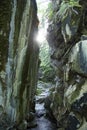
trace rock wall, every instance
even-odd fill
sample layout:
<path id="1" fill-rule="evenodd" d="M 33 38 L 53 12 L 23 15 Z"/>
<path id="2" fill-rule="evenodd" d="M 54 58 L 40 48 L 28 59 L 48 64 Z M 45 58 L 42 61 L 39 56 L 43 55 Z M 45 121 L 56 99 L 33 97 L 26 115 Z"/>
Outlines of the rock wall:
<path id="1" fill-rule="evenodd" d="M 87 21 L 87 4 L 86 0 L 84 1 L 80 0 L 75 1 L 75 0 L 71 1 L 67 0 L 52 0 L 53 10 L 53 15 L 51 19 L 52 19 L 49 23 L 47 39 L 50 47 L 50 50 L 51 64 L 54 68 L 56 72 L 55 82 L 55 87 L 52 91 L 50 97 L 50 109 L 57 120 L 59 129 L 64 130 L 86 130 L 87 128 L 87 113 L 86 115 L 87 107 Z"/>
<path id="2" fill-rule="evenodd" d="M 38 62 L 38 58 L 39 48 L 34 38 L 37 32 L 38 26 L 37 12 L 37 8 L 35 0 L 7 0 L 9 1 L 4 0 L 0 2 L 0 116 L 5 117 L 5 116 L 12 122 L 16 122 L 17 124 L 24 120 L 29 113 L 30 111 L 34 111 L 34 99 L 35 91 L 37 80 Z"/>

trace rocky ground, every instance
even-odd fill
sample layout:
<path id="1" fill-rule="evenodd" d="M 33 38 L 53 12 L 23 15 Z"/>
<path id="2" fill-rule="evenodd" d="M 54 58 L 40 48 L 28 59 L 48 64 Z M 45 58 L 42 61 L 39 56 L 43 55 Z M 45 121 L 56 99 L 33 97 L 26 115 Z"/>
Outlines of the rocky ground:
<path id="1" fill-rule="evenodd" d="M 53 84 L 40 82 L 39 81 L 37 90 L 36 103 L 36 114 L 35 121 L 37 125 L 35 125 L 35 128 L 31 128 L 27 130 L 57 130 L 56 123 L 55 125 L 54 121 L 50 120 L 46 115 L 46 110 L 44 106 L 44 102 L 46 98 L 49 94 L 50 85 L 51 87 L 52 85 Z"/>

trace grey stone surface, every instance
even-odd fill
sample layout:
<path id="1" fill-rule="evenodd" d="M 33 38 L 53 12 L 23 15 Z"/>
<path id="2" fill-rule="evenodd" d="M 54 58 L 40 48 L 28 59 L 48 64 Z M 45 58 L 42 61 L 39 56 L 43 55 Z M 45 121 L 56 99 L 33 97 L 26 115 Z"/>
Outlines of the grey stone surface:
<path id="1" fill-rule="evenodd" d="M 6 118 L 8 117 L 10 121 L 14 126 L 14 122 L 18 123 L 19 125 L 21 121 L 25 119 L 27 115 L 31 110 L 34 111 L 34 99 L 36 88 L 37 80 L 38 62 L 38 58 L 39 48 L 36 42 L 33 37 L 36 35 L 38 28 L 38 23 L 36 1 L 34 0 L 11 0 L 5 1 L 5 0 L 0 3 L 0 53 L 0 114 L 1 114 L 5 113 L 4 116 L 6 114 Z M 4 122 L 4 117 L 3 117 L 2 121 L 0 123 Z M 7 127 L 10 125 L 8 121 L 8 123 Z"/>
<path id="2" fill-rule="evenodd" d="M 71 70 L 72 70 L 78 73 L 84 75 L 82 76 L 87 76 L 87 40 L 83 40 L 81 41 L 74 46 L 71 51 L 70 55 L 69 60 L 71 64 Z"/>
<path id="3" fill-rule="evenodd" d="M 47 39 L 50 47 L 50 52 L 51 64 L 54 68 L 56 73 L 55 85 L 55 89 L 51 92 L 49 98 L 51 99 L 51 103 L 47 106 L 52 112 L 58 123 L 58 127 L 64 130 L 74 130 L 85 128 L 84 123 L 87 118 L 86 112 L 87 108 L 86 96 L 87 94 L 87 29 L 86 31 L 87 25 L 87 15 L 86 17 L 87 12 L 86 7 L 87 9 L 87 4 L 86 0 L 84 1 L 81 0 L 77 2 L 80 7 L 79 7 L 74 3 L 72 8 L 70 2 L 65 0 L 59 0 L 61 1 L 54 0 L 56 1 L 52 1 L 53 7 L 53 16 L 51 21 L 50 22 L 48 29 Z M 85 12 L 81 10 L 84 8 Z M 83 19 L 82 17 L 84 17 L 84 21 Z"/>

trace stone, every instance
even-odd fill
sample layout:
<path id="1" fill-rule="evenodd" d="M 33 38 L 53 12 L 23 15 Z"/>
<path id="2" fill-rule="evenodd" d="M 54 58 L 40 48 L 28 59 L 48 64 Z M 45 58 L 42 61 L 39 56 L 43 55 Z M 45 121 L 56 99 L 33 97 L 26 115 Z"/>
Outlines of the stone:
<path id="1" fill-rule="evenodd" d="M 36 120 L 32 120 L 34 121 L 29 122 L 27 128 L 33 128 L 37 127 L 37 123 Z"/>
<path id="2" fill-rule="evenodd" d="M 64 128 L 58 128 L 58 130 L 64 130 Z"/>
<path id="3" fill-rule="evenodd" d="M 70 115 L 68 117 L 68 122 L 67 120 L 68 124 L 67 122 L 68 127 L 67 125 L 66 130 L 70 129 L 68 130 L 74 130 L 78 129 L 78 126 L 80 126 L 80 122 L 79 121 L 76 117 L 75 115 L 70 113 Z"/>
<path id="4" fill-rule="evenodd" d="M 34 111 L 35 107 L 35 95 L 37 82 L 37 78 L 39 55 L 39 47 L 35 40 L 34 41 L 34 36 L 36 35 L 38 28 L 37 8 L 36 1 L 34 0 L 8 0 L 7 2 L 3 0 L 0 4 L 0 40 L 0 90 L 0 115 L 4 113 L 6 113 L 6 119 L 8 118 L 12 123 L 16 122 L 18 125 L 23 120 L 24 122 L 25 118 L 29 112 Z M 22 123 L 20 127 L 26 127 L 26 123 Z"/>
<path id="5" fill-rule="evenodd" d="M 69 63 L 71 63 L 71 70 L 83 75 L 83 76 L 87 76 L 87 59 L 86 61 L 87 57 L 87 50 L 86 52 L 87 48 L 87 40 L 83 40 L 79 42 L 72 48 L 69 59 Z"/>
<path id="6" fill-rule="evenodd" d="M 83 93 L 83 96 L 78 99 L 72 104 L 71 109 L 74 111 L 78 112 L 83 116 L 84 116 L 86 120 L 87 118 L 86 110 L 87 108 L 87 93 Z"/>
<path id="7" fill-rule="evenodd" d="M 27 122 L 25 120 L 23 121 L 22 122 L 18 127 L 19 130 L 26 130 L 27 128 Z"/>
<path id="8" fill-rule="evenodd" d="M 51 111 L 55 118 L 56 118 L 59 129 L 68 130 L 76 130 L 81 128 L 81 130 L 84 129 L 86 130 L 86 125 L 87 117 L 86 111 L 87 109 L 87 104 L 86 100 L 87 96 L 87 29 L 86 31 L 87 25 L 87 5 L 86 1 L 81 0 L 77 2 L 77 6 L 74 2 L 71 10 L 71 2 L 64 0 L 59 0 L 61 1 L 56 0 L 52 0 L 54 17 L 53 18 L 50 23 L 48 28 L 47 39 L 48 43 L 50 47 L 50 52 L 51 64 L 54 69 L 56 73 L 55 85 L 55 89 L 51 92 L 50 91 L 50 95 L 48 99 L 51 97 L 50 108 L 49 106 L 49 102 L 47 107 L 51 109 Z M 86 11 L 82 11 L 82 7 L 84 10 Z M 56 3 L 59 2 L 58 4 Z M 68 7 L 69 4 L 69 9 Z M 84 16 L 84 21 L 83 19 Z"/>
<path id="9" fill-rule="evenodd" d="M 29 123 L 31 121 L 35 118 L 35 113 L 31 112 L 28 114 L 27 115 L 26 119 Z"/>
<path id="10" fill-rule="evenodd" d="M 82 127 L 77 130 L 87 130 L 87 122 L 85 122 Z"/>

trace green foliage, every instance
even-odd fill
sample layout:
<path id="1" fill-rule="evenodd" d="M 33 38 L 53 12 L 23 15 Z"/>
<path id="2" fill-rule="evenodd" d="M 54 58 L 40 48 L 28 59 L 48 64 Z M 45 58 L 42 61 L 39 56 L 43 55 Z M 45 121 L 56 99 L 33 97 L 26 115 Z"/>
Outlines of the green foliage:
<path id="1" fill-rule="evenodd" d="M 43 76 L 43 81 L 47 81 L 50 80 L 52 81 L 54 77 L 53 74 L 54 74 L 54 70 L 53 69 L 50 65 L 50 60 L 49 47 L 47 43 L 45 43 L 41 45 L 40 50 L 40 56 L 41 62 L 40 69 L 42 70 Z"/>
<path id="2" fill-rule="evenodd" d="M 51 2 L 50 4 L 49 2 L 48 7 L 46 11 L 46 15 L 49 20 L 52 20 L 53 16 L 53 6 Z"/>
<path id="3" fill-rule="evenodd" d="M 56 20 L 60 20 L 62 25 L 61 32 L 62 32 L 65 43 L 69 41 L 72 37 L 74 34 L 75 36 L 78 26 L 79 17 L 78 13 L 79 13 L 81 9 L 81 5 L 79 4 L 79 0 L 63 0 L 60 5 L 59 11 L 57 13 L 58 19 Z M 78 17 L 78 21 L 77 19 Z"/>
<path id="4" fill-rule="evenodd" d="M 44 3 L 46 2 L 41 2 L 41 1 L 37 4 L 39 5 L 38 8 L 39 19 L 41 24 L 39 24 L 43 26 L 44 22 L 48 21 L 47 20 L 52 18 L 53 16 L 53 7 L 52 2 L 49 2 L 51 1 Z"/>
<path id="5" fill-rule="evenodd" d="M 79 0 L 66 0 L 68 1 L 63 1 L 60 6 L 60 8 L 58 12 L 58 16 L 59 16 L 61 20 L 64 20 L 67 16 L 72 14 L 72 12 L 76 13 L 77 15 L 78 13 L 74 8 L 74 7 L 78 7 L 81 8 L 81 5 L 79 4 Z"/>
<path id="6" fill-rule="evenodd" d="M 52 20 L 53 16 L 53 5 L 51 1 L 50 4 L 49 2 L 47 8 L 46 8 L 42 10 L 41 8 L 40 13 L 43 13 L 42 19 L 43 17 L 45 20 L 50 19 L 48 20 Z"/>
<path id="7" fill-rule="evenodd" d="M 41 65 L 40 66 L 43 72 L 45 73 L 45 71 L 48 71 L 50 67 L 50 62 L 49 49 L 49 45 L 48 47 L 47 43 L 45 43 L 41 45 L 40 49 L 40 53 Z"/>
<path id="8" fill-rule="evenodd" d="M 72 7 L 81 7 L 80 3 L 79 5 L 79 0 L 69 0 L 69 5 Z"/>

